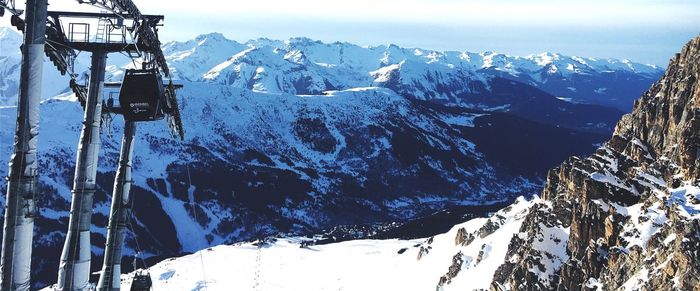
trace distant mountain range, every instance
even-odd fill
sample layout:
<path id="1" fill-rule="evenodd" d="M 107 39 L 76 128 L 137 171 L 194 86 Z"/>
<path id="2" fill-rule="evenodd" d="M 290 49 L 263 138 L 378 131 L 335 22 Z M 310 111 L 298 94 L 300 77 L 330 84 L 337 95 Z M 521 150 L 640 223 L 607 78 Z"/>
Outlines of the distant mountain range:
<path id="1" fill-rule="evenodd" d="M 363 47 L 348 43 L 324 43 L 304 38 L 295 38 L 285 41 L 259 39 L 241 43 L 227 39 L 222 34 L 212 33 L 184 42 L 172 42 L 162 45 L 177 78 L 195 82 L 206 81 L 270 93 L 319 94 L 325 91 L 377 85 L 400 85 L 414 97 L 426 100 L 440 100 L 445 102 L 489 106 L 488 104 L 472 104 L 463 100 L 470 93 L 489 92 L 489 80 L 498 77 L 516 81 L 538 88 L 568 102 L 603 105 L 629 111 L 636 96 L 662 75 L 663 68 L 653 65 L 644 65 L 626 60 L 585 58 L 549 53 L 519 57 L 495 53 L 445 52 L 412 48 L 402 48 L 394 45 Z M 4 76 L 10 76 L 0 86 L 0 104 L 11 104 L 17 93 L 15 84 L 20 68 L 13 66 L 21 56 L 15 48 L 21 43 L 21 36 L 12 29 L 0 27 L 0 47 L 7 48 L 0 50 L 0 68 Z M 61 92 L 68 92 L 64 82 L 45 82 L 45 98 L 54 96 Z M 109 63 L 118 66 L 110 68 L 116 73 L 118 67 L 130 62 L 125 56 L 111 55 Z M 78 70 L 87 68 L 89 61 L 87 54 L 83 54 L 77 65 Z M 49 70 L 45 76 L 47 80 L 62 79 Z"/>
<path id="2" fill-rule="evenodd" d="M 634 63 L 628 60 L 582 58 L 550 53 L 520 57 L 515 57 L 497 53 L 445 52 L 413 48 L 402 48 L 394 45 L 370 47 L 362 47 L 348 43 L 337 42 L 328 44 L 304 38 L 295 38 L 285 41 L 260 39 L 241 44 L 227 39 L 220 34 L 207 34 L 186 42 L 174 42 L 163 45 L 179 77 L 193 81 L 203 80 L 266 92 L 283 92 L 295 94 L 318 94 L 327 90 L 344 89 L 374 85 L 385 86 L 401 86 L 404 92 L 422 100 L 439 100 L 450 103 L 478 105 L 462 99 L 471 94 L 490 92 L 490 80 L 497 76 L 536 87 L 553 95 L 572 102 L 605 105 L 629 111 L 636 96 L 662 75 L 663 67 Z"/>
<path id="3" fill-rule="evenodd" d="M 127 256 L 134 255 L 136 236 L 145 256 L 155 259 L 193 252 L 210 246 L 281 233 L 305 235 L 342 225 L 378 225 L 420 217 L 448 207 L 506 203 L 521 195 L 530 196 L 541 190 L 546 171 L 571 155 L 590 155 L 607 137 L 624 111 L 608 104 L 614 98 L 633 100 L 659 77 L 662 69 L 623 61 L 582 59 L 551 54 L 521 58 L 488 53 L 481 54 L 441 52 L 385 46 L 366 48 L 346 43 L 325 44 L 301 38 L 282 41 L 259 39 L 242 44 L 210 33 L 186 42 L 173 42 L 162 45 L 177 80 L 186 86 L 180 93 L 187 139 L 182 144 L 174 141 L 162 123 L 139 124 L 134 163 L 135 233 L 127 238 Z M 58 76 L 47 62 L 44 75 L 45 101 L 41 105 L 40 161 L 42 166 L 36 253 L 46 259 L 35 261 L 39 285 L 53 282 L 68 218 L 71 184 L 82 111 L 67 87 L 67 78 Z M 13 139 L 21 36 L 12 30 L 0 29 L 0 164 L 7 164 Z M 115 137 L 103 137 L 93 228 L 93 254 L 96 259 L 102 256 L 110 196 L 120 145 L 121 119 L 117 116 L 111 125 L 104 125 Z M 120 81 L 124 70 L 139 63 L 117 54 L 108 57 L 107 81 Z M 75 71 L 86 72 L 89 55 L 81 53 Z M 559 82 L 567 91 L 581 94 L 564 94 L 549 85 Z M 638 92 L 629 95 L 614 93 L 637 88 Z M 624 76 L 613 83 L 609 74 Z M 0 167 L 0 175 L 7 175 L 6 168 Z"/>

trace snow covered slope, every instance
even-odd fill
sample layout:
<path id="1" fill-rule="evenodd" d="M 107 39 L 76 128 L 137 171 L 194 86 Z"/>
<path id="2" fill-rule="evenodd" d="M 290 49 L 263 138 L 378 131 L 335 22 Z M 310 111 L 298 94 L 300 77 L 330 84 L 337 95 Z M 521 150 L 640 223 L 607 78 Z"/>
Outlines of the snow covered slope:
<path id="1" fill-rule="evenodd" d="M 533 204 L 542 203 L 537 199 L 528 202 L 521 198 L 508 209 L 500 211 L 489 218 L 476 219 L 457 225 L 449 232 L 428 238 L 411 240 L 359 240 L 315 246 L 312 239 L 295 237 L 274 239 L 256 242 L 214 247 L 181 258 L 166 260 L 149 269 L 156 290 L 349 290 L 435 290 L 463 290 L 488 289 L 492 280 L 492 275 L 503 261 L 507 259 L 508 242 L 513 235 L 517 235 L 523 221 Z M 556 242 L 547 236 L 541 247 L 565 245 L 565 241 Z M 129 289 L 132 274 L 122 276 L 122 288 Z"/>

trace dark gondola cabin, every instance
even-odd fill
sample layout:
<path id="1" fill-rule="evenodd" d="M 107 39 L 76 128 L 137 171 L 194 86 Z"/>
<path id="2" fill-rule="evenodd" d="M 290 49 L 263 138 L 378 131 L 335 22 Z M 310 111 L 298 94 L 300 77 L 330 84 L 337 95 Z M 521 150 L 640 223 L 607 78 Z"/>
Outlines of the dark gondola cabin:
<path id="1" fill-rule="evenodd" d="M 132 284 L 130 290 L 133 291 L 150 291 L 152 287 L 152 280 L 149 273 L 147 272 L 137 272 L 134 276 L 132 280 Z"/>
<path id="2" fill-rule="evenodd" d="M 155 69 L 137 70 L 131 69 L 126 71 L 121 87 L 119 98 L 120 105 L 126 120 L 135 121 L 149 121 L 164 119 L 166 105 L 165 92 L 160 73 Z"/>

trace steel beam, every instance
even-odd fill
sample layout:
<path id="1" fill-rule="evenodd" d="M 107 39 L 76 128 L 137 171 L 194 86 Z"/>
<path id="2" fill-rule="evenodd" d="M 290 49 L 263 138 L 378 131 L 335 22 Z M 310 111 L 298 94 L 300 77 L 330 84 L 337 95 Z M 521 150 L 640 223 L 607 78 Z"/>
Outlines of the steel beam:
<path id="1" fill-rule="evenodd" d="M 133 182 L 131 177 L 133 154 L 133 147 L 136 128 L 136 123 L 132 121 L 126 121 L 124 131 L 118 169 L 113 191 L 104 258 L 101 274 L 97 286 L 97 290 L 104 291 L 116 291 L 120 290 L 120 285 L 122 250 L 128 222 L 131 215 L 131 206 L 132 198 L 130 194 L 130 189 Z"/>
<path id="2" fill-rule="evenodd" d="M 2 249 L 0 260 L 0 290 L 30 290 L 31 264 L 34 218 L 36 214 L 35 198 L 38 190 L 38 171 L 37 149 L 39 129 L 39 116 L 42 82 L 43 61 L 47 18 L 47 0 L 26 0 L 26 24 L 22 52 L 22 60 L 16 129 L 13 154 L 10 160 L 4 221 Z"/>
<path id="3" fill-rule="evenodd" d="M 88 290 L 90 286 L 89 282 L 91 258 L 91 248 L 90 237 L 91 217 L 93 209 L 93 197 L 96 190 L 96 178 L 100 140 L 100 126 L 102 110 L 102 92 L 104 84 L 106 61 L 106 51 L 93 51 L 92 56 L 92 62 L 86 107 L 81 135 L 78 146 L 69 224 L 65 242 L 61 257 L 59 268 L 57 290 Z"/>
<path id="4" fill-rule="evenodd" d="M 130 14 L 126 13 L 99 13 L 85 12 L 63 11 L 49 11 L 47 16 L 54 17 L 83 18 L 113 18 L 132 19 Z M 141 15 L 146 19 L 147 19 L 152 23 L 157 23 L 164 20 L 164 15 Z"/>

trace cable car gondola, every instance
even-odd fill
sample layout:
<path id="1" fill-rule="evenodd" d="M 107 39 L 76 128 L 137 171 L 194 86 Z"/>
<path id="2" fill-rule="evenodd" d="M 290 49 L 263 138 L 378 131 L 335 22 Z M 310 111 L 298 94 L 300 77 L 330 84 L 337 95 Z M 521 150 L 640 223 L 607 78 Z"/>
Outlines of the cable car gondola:
<path id="1" fill-rule="evenodd" d="M 167 104 L 166 96 L 161 75 L 157 69 L 130 69 L 125 72 L 120 92 L 119 99 L 122 112 L 126 120 L 133 121 L 151 121 L 163 119 L 165 117 Z"/>
<path id="2" fill-rule="evenodd" d="M 152 280 L 150 275 L 151 274 L 146 271 L 140 271 L 136 272 L 132 280 L 132 282 L 130 290 L 133 291 L 150 291 L 152 287 Z"/>

